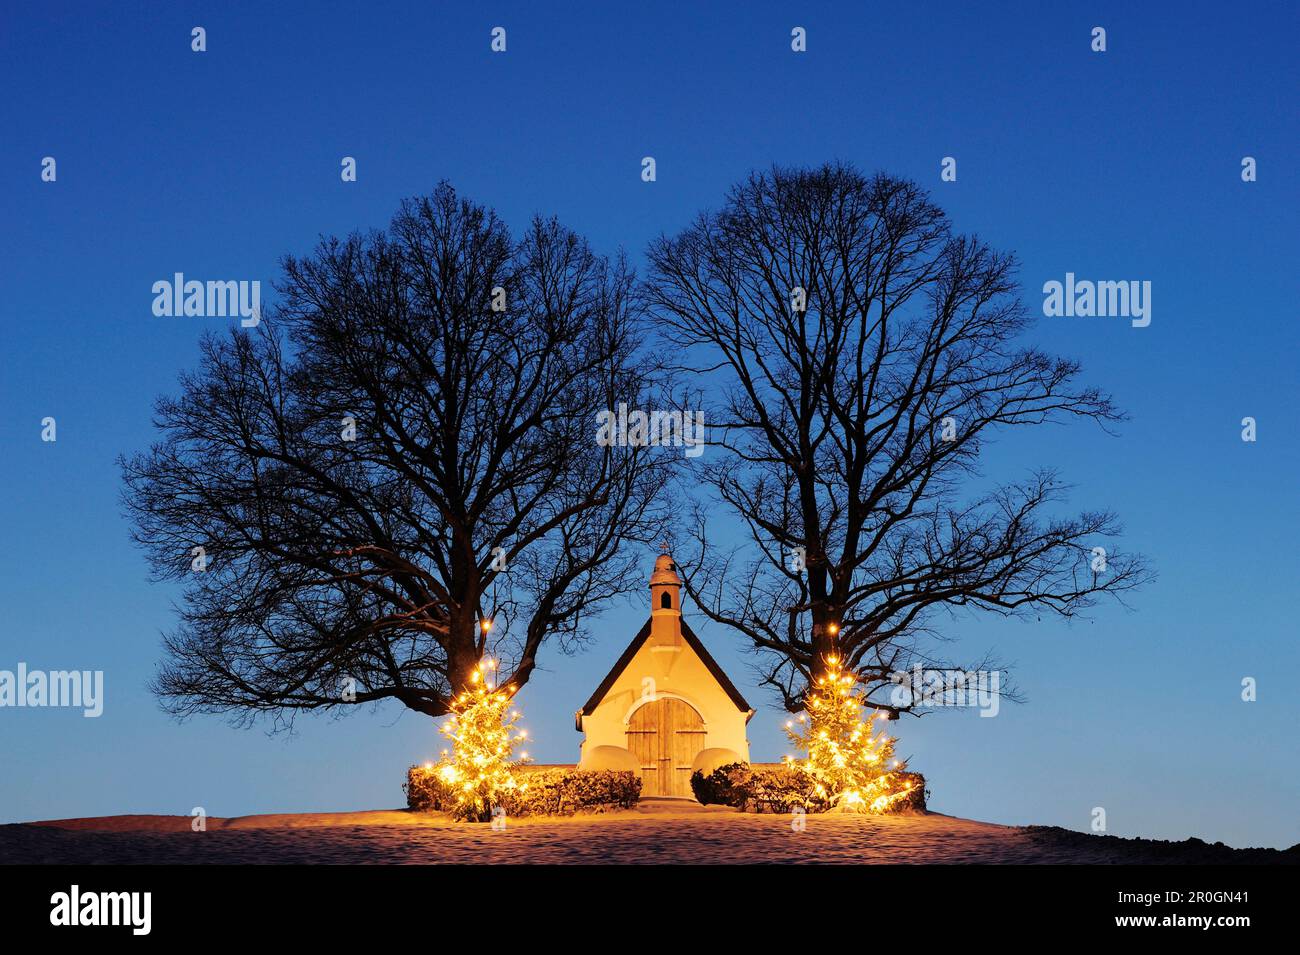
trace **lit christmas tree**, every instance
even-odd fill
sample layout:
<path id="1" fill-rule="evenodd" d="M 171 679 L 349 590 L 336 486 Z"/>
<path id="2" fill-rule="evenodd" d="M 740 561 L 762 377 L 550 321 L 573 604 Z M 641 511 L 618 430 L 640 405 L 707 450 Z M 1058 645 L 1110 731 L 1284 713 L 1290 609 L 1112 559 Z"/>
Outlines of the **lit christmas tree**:
<path id="1" fill-rule="evenodd" d="M 894 739 L 883 733 L 875 733 L 870 720 L 863 720 L 867 697 L 852 673 L 843 670 L 837 657 L 827 659 L 827 673 L 805 696 L 806 713 L 786 724 L 787 733 L 794 744 L 807 753 L 807 760 L 786 759 L 787 764 L 808 773 L 816 782 L 816 795 L 844 811 L 880 813 L 905 798 L 917 784 L 903 775 L 906 768 L 900 760 L 894 758 Z M 878 713 L 875 718 L 883 719 L 886 714 Z"/>
<path id="2" fill-rule="evenodd" d="M 504 793 L 528 788 L 516 777 L 516 771 L 528 758 L 525 752 L 515 759 L 514 746 L 526 738 L 526 732 L 515 729 L 520 713 L 512 708 L 513 686 L 497 690 L 487 671 L 495 671 L 495 663 L 489 661 L 478 667 L 472 677 L 473 687 L 453 700 L 450 715 L 439 731 L 453 743 L 450 751 L 445 751 L 436 769 L 439 780 L 457 796 L 457 807 L 453 812 L 457 817 L 487 821 Z"/>

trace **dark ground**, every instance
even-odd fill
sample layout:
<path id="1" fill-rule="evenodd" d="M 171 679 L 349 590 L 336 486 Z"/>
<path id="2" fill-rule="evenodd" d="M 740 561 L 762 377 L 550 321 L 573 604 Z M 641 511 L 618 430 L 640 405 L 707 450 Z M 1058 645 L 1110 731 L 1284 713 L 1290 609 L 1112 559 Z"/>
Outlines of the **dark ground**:
<path id="1" fill-rule="evenodd" d="M 804 831 L 793 831 L 788 816 L 748 815 L 724 808 L 649 799 L 635 810 L 604 815 L 510 820 L 505 831 L 493 831 L 489 826 L 453 822 L 439 815 L 401 811 L 211 818 L 206 832 L 191 832 L 189 817 L 129 816 L 0 826 L 0 864 L 252 864 L 613 863 L 1072 864 L 1105 865 L 1185 864 L 1189 865 L 1300 864 L 1300 845 L 1286 850 L 1233 848 L 1192 839 L 1175 842 L 1084 834 L 1055 827 L 1006 827 L 935 814 L 878 817 L 834 814 L 807 817 Z"/>

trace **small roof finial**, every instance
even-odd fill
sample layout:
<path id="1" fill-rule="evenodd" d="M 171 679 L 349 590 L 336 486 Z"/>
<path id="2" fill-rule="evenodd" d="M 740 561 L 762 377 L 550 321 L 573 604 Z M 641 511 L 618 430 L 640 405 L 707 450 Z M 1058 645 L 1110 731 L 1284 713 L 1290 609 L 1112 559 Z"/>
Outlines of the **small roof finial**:
<path id="1" fill-rule="evenodd" d="M 664 554 L 670 554 L 670 541 L 666 536 L 661 542 L 661 552 Z"/>

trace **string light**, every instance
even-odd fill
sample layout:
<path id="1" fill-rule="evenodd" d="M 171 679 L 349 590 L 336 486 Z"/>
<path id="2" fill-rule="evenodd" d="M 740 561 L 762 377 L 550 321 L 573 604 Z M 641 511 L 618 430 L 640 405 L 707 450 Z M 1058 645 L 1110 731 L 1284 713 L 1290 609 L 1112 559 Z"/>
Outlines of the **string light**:
<path id="1" fill-rule="evenodd" d="M 496 661 L 485 660 L 470 677 L 470 689 L 456 697 L 451 706 L 451 713 L 438 731 L 452 743 L 450 753 L 444 749 L 442 761 L 433 770 L 444 785 L 457 794 L 457 815 L 482 820 L 491 818 L 492 808 L 506 791 L 527 789 L 527 783 L 520 781 L 517 771 L 528 758 L 525 752 L 515 759 L 514 745 L 526 738 L 526 732 L 515 727 L 520 715 L 517 708 L 512 708 L 513 687 L 495 688 L 487 673 L 496 669 Z"/>
<path id="2" fill-rule="evenodd" d="M 806 712 L 798 717 L 798 725 L 787 722 L 787 735 L 808 757 L 802 761 L 787 757 L 786 764 L 807 772 L 815 781 L 814 790 L 818 796 L 848 811 L 877 813 L 885 811 L 915 789 L 916 783 L 904 775 L 903 761 L 893 758 L 894 739 L 885 734 L 874 734 L 872 720 L 863 720 L 867 696 L 853 673 L 844 670 L 837 656 L 827 658 L 826 672 L 805 697 Z"/>

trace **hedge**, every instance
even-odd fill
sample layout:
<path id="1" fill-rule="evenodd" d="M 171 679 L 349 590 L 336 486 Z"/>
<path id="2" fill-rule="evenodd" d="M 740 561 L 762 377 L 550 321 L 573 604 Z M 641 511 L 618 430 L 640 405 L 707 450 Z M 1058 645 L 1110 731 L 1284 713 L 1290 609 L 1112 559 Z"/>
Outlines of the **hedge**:
<path id="1" fill-rule="evenodd" d="M 743 763 L 734 763 L 720 767 L 707 776 L 700 770 L 692 774 L 691 785 L 696 799 L 703 804 L 727 805 L 749 812 L 789 812 L 798 806 L 809 812 L 825 812 L 831 808 L 831 801 L 816 795 L 814 778 L 799 768 L 755 768 Z M 889 813 L 926 812 L 926 793 L 924 777 L 920 773 L 904 772 L 898 775 L 916 784 L 911 792 L 888 809 Z"/>
<path id="2" fill-rule="evenodd" d="M 577 812 L 600 812 L 634 807 L 640 798 L 642 781 L 634 771 L 580 771 L 564 769 L 545 769 L 521 773 L 520 778 L 527 788 L 504 792 L 499 803 L 508 817 L 535 815 L 571 815 Z M 456 814 L 458 807 L 455 793 L 440 780 L 435 770 L 413 765 L 409 770 L 404 788 L 409 809 L 415 811 L 441 811 Z"/>

